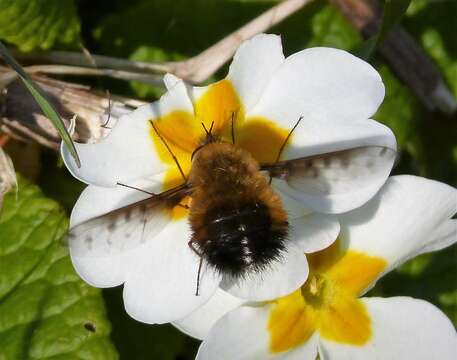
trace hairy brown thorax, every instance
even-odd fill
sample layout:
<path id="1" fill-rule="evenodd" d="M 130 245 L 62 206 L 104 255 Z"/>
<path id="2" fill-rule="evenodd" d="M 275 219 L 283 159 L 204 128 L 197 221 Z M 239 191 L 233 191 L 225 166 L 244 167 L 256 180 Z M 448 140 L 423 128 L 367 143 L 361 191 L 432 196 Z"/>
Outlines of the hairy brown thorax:
<path id="1" fill-rule="evenodd" d="M 248 152 L 229 143 L 212 142 L 204 146 L 195 154 L 189 179 L 192 189 L 189 220 L 193 231 L 192 242 L 197 245 L 198 250 L 208 263 L 222 272 L 228 272 L 235 276 L 243 276 L 246 272 L 260 270 L 266 267 L 270 262 L 279 258 L 283 250 L 288 228 L 287 215 L 283 208 L 280 197 L 274 192 L 267 179 L 259 170 L 259 164 Z"/>

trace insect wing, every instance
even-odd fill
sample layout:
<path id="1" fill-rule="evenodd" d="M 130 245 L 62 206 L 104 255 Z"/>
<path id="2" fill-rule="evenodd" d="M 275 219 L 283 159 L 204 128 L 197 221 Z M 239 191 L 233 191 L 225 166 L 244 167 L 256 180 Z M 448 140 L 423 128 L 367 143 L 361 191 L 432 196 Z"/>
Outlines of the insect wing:
<path id="1" fill-rule="evenodd" d="M 157 235 L 167 224 L 171 220 L 170 211 L 182 198 L 186 196 L 188 191 L 187 187 L 179 187 L 120 208 L 80 223 L 70 229 L 68 236 L 69 245 L 72 255 L 78 257 L 94 257 L 113 256 L 134 248 L 142 244 Z"/>
<path id="2" fill-rule="evenodd" d="M 347 193 L 351 191 L 355 191 L 373 182 L 381 176 L 388 175 L 383 173 L 392 169 L 382 165 L 390 163 L 393 164 L 396 156 L 396 151 L 387 147 L 375 146 L 367 146 L 323 154 L 280 162 L 274 164 L 261 166 L 261 169 L 269 172 L 272 177 L 282 179 L 286 181 L 290 187 L 302 193 L 313 196 L 322 196 Z"/>

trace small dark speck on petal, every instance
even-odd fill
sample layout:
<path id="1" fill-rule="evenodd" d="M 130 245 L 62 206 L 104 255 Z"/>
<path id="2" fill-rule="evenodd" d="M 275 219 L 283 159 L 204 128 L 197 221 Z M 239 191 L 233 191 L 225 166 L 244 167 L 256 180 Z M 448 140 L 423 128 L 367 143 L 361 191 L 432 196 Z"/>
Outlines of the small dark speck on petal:
<path id="1" fill-rule="evenodd" d="M 341 159 L 342 166 L 345 168 L 349 167 L 350 163 L 350 160 L 348 156 L 343 156 Z"/>
<path id="2" fill-rule="evenodd" d="M 319 172 L 317 168 L 310 168 L 309 173 L 311 178 L 317 178 L 319 174 Z"/>
<path id="3" fill-rule="evenodd" d="M 130 221 L 131 217 L 131 211 L 126 211 L 125 214 L 125 220 L 126 222 Z"/>
<path id="4" fill-rule="evenodd" d="M 107 229 L 111 232 L 115 230 L 116 228 L 116 223 L 114 222 L 112 222 L 108 224 Z"/>

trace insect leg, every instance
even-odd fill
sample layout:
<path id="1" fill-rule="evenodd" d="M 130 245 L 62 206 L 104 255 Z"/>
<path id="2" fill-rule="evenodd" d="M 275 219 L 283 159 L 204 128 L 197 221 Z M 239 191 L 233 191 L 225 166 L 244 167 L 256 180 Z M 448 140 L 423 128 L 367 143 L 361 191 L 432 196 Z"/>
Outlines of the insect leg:
<path id="1" fill-rule="evenodd" d="M 282 144 L 278 152 L 278 154 L 275 162 L 278 162 L 283 151 L 289 139 L 293 132 L 299 124 L 303 118 L 301 115 L 293 127 L 288 134 L 286 138 Z"/>
<path id="2" fill-rule="evenodd" d="M 109 123 L 111 115 L 111 96 L 109 90 L 107 90 L 108 100 L 108 117 L 105 123 L 100 126 L 107 129 L 111 129 L 112 128 L 107 126 Z"/>
<path id="3" fill-rule="evenodd" d="M 235 112 L 232 112 L 231 123 L 231 131 L 232 143 L 235 144 L 235 140 L 234 125 L 234 118 Z"/>
<path id="4" fill-rule="evenodd" d="M 168 151 L 172 157 L 177 166 L 179 171 L 185 182 L 187 182 L 187 178 L 184 173 L 180 165 L 178 160 L 163 137 L 162 136 L 158 131 L 154 124 L 152 120 L 150 120 L 150 123 L 155 132 Z"/>
<path id="5" fill-rule="evenodd" d="M 293 127 L 288 134 L 286 138 L 282 144 L 278 152 L 278 154 L 275 162 L 278 162 L 285 147 L 289 139 L 293 132 L 296 128 L 303 118 L 301 115 Z M 269 184 L 271 184 L 272 180 L 272 177 L 270 176 Z"/>
<path id="6" fill-rule="evenodd" d="M 190 208 L 188 205 L 179 203 L 175 206 L 179 206 L 187 210 Z"/>
<path id="7" fill-rule="evenodd" d="M 195 240 L 191 239 L 188 243 L 188 245 L 192 251 L 200 257 L 200 260 L 198 269 L 196 285 L 196 289 L 195 296 L 199 296 L 199 292 L 200 280 L 201 271 L 203 260 L 203 253 L 197 249 L 194 245 Z"/>
<path id="8" fill-rule="evenodd" d="M 203 260 L 203 257 L 201 257 L 199 263 L 198 271 L 197 275 L 197 279 L 196 288 L 195 296 L 199 296 L 200 277 Z"/>
<path id="9" fill-rule="evenodd" d="M 129 185 L 118 182 L 115 184 L 121 186 L 135 190 L 151 195 L 157 195 L 156 193 L 150 192 L 146 190 L 142 189 Z"/>
<path id="10" fill-rule="evenodd" d="M 204 256 L 203 255 L 203 254 L 199 249 L 194 246 L 194 243 L 197 242 L 193 239 L 191 239 L 188 243 L 188 245 L 193 252 L 200 257 Z"/>

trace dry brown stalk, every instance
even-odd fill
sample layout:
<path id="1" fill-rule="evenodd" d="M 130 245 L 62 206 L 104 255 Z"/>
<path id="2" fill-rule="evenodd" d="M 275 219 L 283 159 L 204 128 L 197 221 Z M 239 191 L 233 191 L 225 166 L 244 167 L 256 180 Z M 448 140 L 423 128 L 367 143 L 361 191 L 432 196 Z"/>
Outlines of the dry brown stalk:
<path id="1" fill-rule="evenodd" d="M 411 90 L 415 95 L 425 106 L 430 111 L 438 110 L 446 114 L 451 114 L 457 112 L 457 104 L 452 94 L 440 73 L 432 61 L 410 34 L 397 25 L 387 36 L 383 43 L 377 49 L 396 74 Z M 361 33 L 366 39 L 378 33 L 382 18 L 382 9 L 376 1 L 372 0 L 330 0 L 341 12 Z"/>
<path id="2" fill-rule="evenodd" d="M 121 116 L 144 104 L 142 101 L 110 95 L 91 90 L 89 87 L 53 79 L 43 76 L 32 75 L 33 79 L 43 90 L 64 120 L 68 124 L 73 115 L 77 113 L 78 117 L 74 139 L 83 142 L 95 142 L 105 135 L 117 120 Z M 16 80 L 9 85 L 3 92 L 0 111 L 0 130 L 13 137 L 22 140 L 36 142 L 46 147 L 58 150 L 60 139 L 56 131 L 50 122 L 43 114 L 33 98 L 20 81 Z M 101 126 L 108 122 L 107 127 Z"/>
<path id="3" fill-rule="evenodd" d="M 153 63 L 128 60 L 99 55 L 93 55 L 89 57 L 84 53 L 57 51 L 35 54 L 24 54 L 13 52 L 16 58 L 28 61 L 70 65 L 80 67 L 94 67 L 94 62 L 97 68 L 104 71 L 106 76 L 108 71 L 124 71 L 120 76 L 127 77 L 126 73 L 157 74 L 171 73 L 191 83 L 199 83 L 206 80 L 231 58 L 241 43 L 255 35 L 267 30 L 302 8 L 313 0 L 285 0 L 274 6 L 236 31 L 230 34 L 198 55 L 184 61 L 177 62 Z M 141 76 L 134 80 L 142 81 Z"/>

